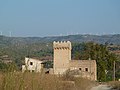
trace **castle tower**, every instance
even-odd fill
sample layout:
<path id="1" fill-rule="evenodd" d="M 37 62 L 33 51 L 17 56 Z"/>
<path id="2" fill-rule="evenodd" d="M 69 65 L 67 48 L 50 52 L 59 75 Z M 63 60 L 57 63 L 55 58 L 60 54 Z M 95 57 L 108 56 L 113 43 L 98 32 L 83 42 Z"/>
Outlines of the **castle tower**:
<path id="1" fill-rule="evenodd" d="M 62 74 L 67 70 L 69 69 L 69 63 L 71 59 L 71 42 L 70 41 L 66 41 L 62 42 L 63 41 L 59 42 L 55 42 L 54 40 L 53 44 L 54 54 L 54 74 Z"/>

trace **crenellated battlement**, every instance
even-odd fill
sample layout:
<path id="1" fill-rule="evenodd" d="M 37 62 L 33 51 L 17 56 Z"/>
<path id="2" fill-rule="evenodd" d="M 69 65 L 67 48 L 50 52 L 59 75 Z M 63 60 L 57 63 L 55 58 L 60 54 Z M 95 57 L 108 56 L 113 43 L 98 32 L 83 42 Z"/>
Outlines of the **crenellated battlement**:
<path id="1" fill-rule="evenodd" d="M 54 41 L 53 44 L 53 48 L 56 49 L 70 49 L 71 51 L 71 42 L 69 41 L 56 41 L 58 42 Z"/>
<path id="2" fill-rule="evenodd" d="M 69 41 L 55 41 L 52 43 L 72 43 Z"/>

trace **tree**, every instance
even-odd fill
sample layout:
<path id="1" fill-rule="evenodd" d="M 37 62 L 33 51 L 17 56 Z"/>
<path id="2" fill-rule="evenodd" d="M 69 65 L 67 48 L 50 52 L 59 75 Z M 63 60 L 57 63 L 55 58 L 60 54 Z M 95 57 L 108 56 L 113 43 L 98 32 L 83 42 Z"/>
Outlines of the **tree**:
<path id="1" fill-rule="evenodd" d="M 117 59 L 116 55 L 109 52 L 106 45 L 99 44 L 91 42 L 87 42 L 89 43 L 80 43 L 77 45 L 75 44 L 73 47 L 73 52 L 75 52 L 75 55 L 72 56 L 74 56 L 73 58 L 81 60 L 88 60 L 90 57 L 92 60 L 96 60 L 97 64 L 97 77 L 99 81 L 105 81 L 109 79 L 107 78 L 112 78 L 108 80 L 112 80 L 113 63 L 116 59 L 117 61 Z M 108 72 L 109 76 L 107 75 L 106 71 Z M 82 48 L 79 47 L 83 46 L 82 47 Z M 77 46 L 77 48 L 75 47 Z"/>

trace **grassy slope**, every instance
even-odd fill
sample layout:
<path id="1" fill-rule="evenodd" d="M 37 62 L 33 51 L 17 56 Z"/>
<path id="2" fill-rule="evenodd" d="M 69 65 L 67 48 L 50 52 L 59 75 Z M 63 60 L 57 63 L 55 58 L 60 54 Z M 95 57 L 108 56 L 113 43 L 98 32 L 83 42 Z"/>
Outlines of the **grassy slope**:
<path id="1" fill-rule="evenodd" d="M 63 80 L 63 77 L 55 77 L 57 76 L 46 74 L 48 75 L 37 73 L 22 73 L 18 72 L 16 73 L 10 72 L 12 73 L 0 73 L 0 90 L 90 90 L 90 89 L 94 84 L 95 86 L 95 82 L 87 80 L 87 79 L 79 78 L 75 78 L 69 79 L 71 78 L 64 78 Z"/>

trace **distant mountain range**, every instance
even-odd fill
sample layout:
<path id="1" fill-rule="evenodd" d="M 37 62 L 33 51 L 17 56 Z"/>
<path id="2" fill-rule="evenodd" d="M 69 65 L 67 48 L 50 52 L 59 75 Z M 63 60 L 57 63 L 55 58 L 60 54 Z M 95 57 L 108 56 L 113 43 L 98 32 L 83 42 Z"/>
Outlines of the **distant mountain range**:
<path id="1" fill-rule="evenodd" d="M 111 44 L 111 43 L 114 44 L 120 44 L 120 34 L 108 35 L 91 35 L 88 34 L 84 35 L 75 35 L 61 36 L 42 37 L 12 37 L 0 36 L 0 46 L 6 44 L 4 45 L 14 44 L 12 45 L 17 44 L 25 44 L 40 43 L 47 43 L 55 41 L 66 41 L 68 40 L 72 42 L 90 42 L 90 41 L 102 44 L 106 43 Z"/>

